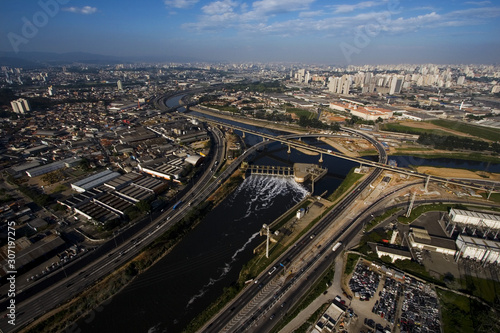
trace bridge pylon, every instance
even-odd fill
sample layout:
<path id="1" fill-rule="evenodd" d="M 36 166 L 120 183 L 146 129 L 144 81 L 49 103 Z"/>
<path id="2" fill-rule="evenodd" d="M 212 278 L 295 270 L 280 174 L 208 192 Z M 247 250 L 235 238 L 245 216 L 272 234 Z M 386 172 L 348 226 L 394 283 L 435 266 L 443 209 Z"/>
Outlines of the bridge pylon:
<path id="1" fill-rule="evenodd" d="M 429 192 L 428 191 L 428 186 L 430 179 L 430 175 L 428 175 L 425 183 L 425 193 Z"/>
<path id="2" fill-rule="evenodd" d="M 320 156 L 319 163 L 323 163 L 322 153 L 320 153 Z"/>
<path id="3" fill-rule="evenodd" d="M 287 153 L 290 154 L 291 154 L 291 148 L 290 144 L 288 144 L 288 148 Z"/>

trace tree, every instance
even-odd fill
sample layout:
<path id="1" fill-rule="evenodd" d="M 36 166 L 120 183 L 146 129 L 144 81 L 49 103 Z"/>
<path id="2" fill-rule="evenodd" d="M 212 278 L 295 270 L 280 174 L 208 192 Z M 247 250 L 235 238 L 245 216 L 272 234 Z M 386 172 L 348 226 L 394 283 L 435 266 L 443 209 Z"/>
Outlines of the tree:
<path id="1" fill-rule="evenodd" d="M 143 213 L 149 212 L 151 209 L 151 205 L 145 200 L 139 200 L 141 201 L 137 202 L 135 206 Z"/>

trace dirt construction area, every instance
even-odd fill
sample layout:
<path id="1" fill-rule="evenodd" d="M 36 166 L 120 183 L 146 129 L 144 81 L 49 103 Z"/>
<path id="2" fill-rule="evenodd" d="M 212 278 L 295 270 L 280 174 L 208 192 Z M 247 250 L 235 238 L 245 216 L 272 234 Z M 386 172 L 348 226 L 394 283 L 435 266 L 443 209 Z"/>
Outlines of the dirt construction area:
<path id="1" fill-rule="evenodd" d="M 500 174 L 481 171 L 474 171 L 462 169 L 456 169 L 433 167 L 425 166 L 417 167 L 417 172 L 436 176 L 441 177 L 448 177 L 451 175 L 456 178 L 482 179 L 485 180 L 500 180 Z"/>

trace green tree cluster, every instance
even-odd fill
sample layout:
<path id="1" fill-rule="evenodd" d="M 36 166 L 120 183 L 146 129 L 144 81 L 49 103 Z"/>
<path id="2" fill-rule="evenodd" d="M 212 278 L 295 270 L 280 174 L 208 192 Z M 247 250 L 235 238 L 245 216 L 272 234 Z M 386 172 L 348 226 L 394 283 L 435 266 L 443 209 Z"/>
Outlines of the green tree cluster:
<path id="1" fill-rule="evenodd" d="M 465 137 L 451 136 L 443 136 L 425 133 L 424 133 L 419 136 L 418 143 L 424 145 L 432 146 L 438 149 L 452 150 L 457 149 L 462 149 L 478 151 L 484 151 L 489 150 L 497 152 L 500 152 L 500 144 L 494 142 L 491 146 L 488 142 L 480 140 L 476 140 Z"/>

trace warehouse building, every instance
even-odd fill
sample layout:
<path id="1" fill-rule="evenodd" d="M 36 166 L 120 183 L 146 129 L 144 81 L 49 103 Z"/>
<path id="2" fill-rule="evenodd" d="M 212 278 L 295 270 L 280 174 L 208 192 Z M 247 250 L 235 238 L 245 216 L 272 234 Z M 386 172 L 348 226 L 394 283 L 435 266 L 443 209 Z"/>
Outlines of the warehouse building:
<path id="1" fill-rule="evenodd" d="M 115 220 L 120 218 L 120 216 L 112 211 L 101 206 L 94 202 L 88 202 L 79 207 L 74 209 L 75 212 L 88 219 L 98 223 L 102 225 L 107 222 Z"/>
<path id="2" fill-rule="evenodd" d="M 136 203 L 142 200 L 146 200 L 152 197 L 159 193 L 163 192 L 168 186 L 167 182 L 156 178 L 140 176 L 143 178 L 138 179 L 124 187 L 119 189 L 115 193 L 120 196 L 132 202 Z"/>
<path id="3" fill-rule="evenodd" d="M 108 209 L 109 210 L 122 216 L 125 215 L 125 211 L 134 205 L 131 202 L 111 193 L 107 193 L 103 195 L 93 199 L 94 202 Z"/>
<path id="4" fill-rule="evenodd" d="M 108 181 L 117 177 L 121 174 L 108 169 L 98 173 L 71 184 L 72 189 L 80 193 L 103 184 Z"/>
<path id="5" fill-rule="evenodd" d="M 58 203 L 67 207 L 71 210 L 72 210 L 86 203 L 90 202 L 93 198 L 103 194 L 104 192 L 98 188 L 94 188 L 89 190 L 82 193 L 76 194 L 64 200 L 58 200 Z"/>
<path id="6" fill-rule="evenodd" d="M 122 175 L 111 180 L 105 182 L 104 185 L 112 190 L 117 190 L 126 186 L 132 182 L 143 177 L 142 175 L 136 172 L 131 172 Z"/>
<path id="7" fill-rule="evenodd" d="M 383 256 L 387 256 L 391 258 L 392 262 L 394 262 L 397 260 L 411 260 L 412 258 L 411 253 L 407 250 L 402 248 L 398 248 L 385 246 L 381 244 L 376 244 L 375 246 L 376 252 L 379 258 Z"/>
<path id="8" fill-rule="evenodd" d="M 62 160 L 30 169 L 25 171 L 28 176 L 31 177 L 35 177 L 51 172 L 68 167 L 70 167 L 74 166 L 80 162 L 82 158 L 73 157 Z"/>
<path id="9" fill-rule="evenodd" d="M 178 181 L 181 177 L 182 173 L 184 169 L 184 159 L 177 157 L 175 157 L 168 160 L 156 160 L 152 162 L 143 164 L 144 163 L 139 163 L 139 170 L 143 172 L 151 175 L 156 177 L 163 178 L 169 180 Z"/>
<path id="10" fill-rule="evenodd" d="M 452 239 L 448 238 L 441 237 L 435 236 L 430 236 L 427 230 L 418 228 L 412 227 L 408 235 L 408 240 L 411 247 L 415 249 L 422 250 L 426 250 L 430 251 L 444 254 L 449 255 L 455 255 L 456 251 L 455 243 Z"/>

